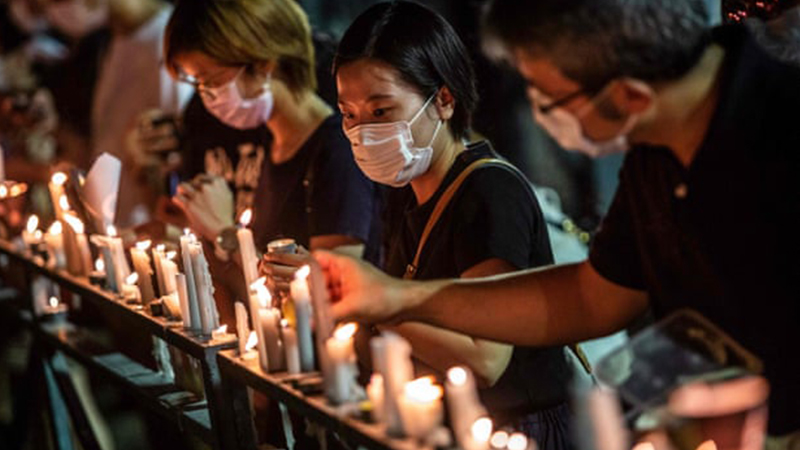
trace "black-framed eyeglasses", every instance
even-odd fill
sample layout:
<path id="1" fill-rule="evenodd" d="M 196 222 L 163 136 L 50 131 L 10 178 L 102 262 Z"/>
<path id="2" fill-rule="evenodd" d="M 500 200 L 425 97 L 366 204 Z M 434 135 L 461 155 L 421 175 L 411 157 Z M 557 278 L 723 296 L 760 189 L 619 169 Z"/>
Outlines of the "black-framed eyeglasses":
<path id="1" fill-rule="evenodd" d="M 560 107 L 569 103 L 575 99 L 579 97 L 584 95 L 588 95 L 588 91 L 584 88 L 580 88 L 575 91 L 569 94 L 568 94 L 557 100 L 553 101 L 546 105 L 537 105 L 537 106 L 541 113 L 546 114 L 556 108 Z"/>

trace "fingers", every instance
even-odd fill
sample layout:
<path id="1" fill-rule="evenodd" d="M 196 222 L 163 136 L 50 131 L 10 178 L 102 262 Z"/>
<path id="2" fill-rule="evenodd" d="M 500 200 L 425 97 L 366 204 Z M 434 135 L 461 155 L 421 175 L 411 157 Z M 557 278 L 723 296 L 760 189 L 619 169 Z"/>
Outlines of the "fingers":
<path id="1" fill-rule="evenodd" d="M 309 263 L 311 259 L 310 254 L 306 252 L 305 254 L 271 253 L 266 253 L 262 258 L 265 263 L 270 264 L 279 264 L 292 267 L 297 268 Z"/>
<path id="2" fill-rule="evenodd" d="M 294 275 L 296 271 L 296 267 L 292 267 L 283 265 L 266 263 L 260 266 L 260 274 L 269 277 L 282 279 L 289 280 L 293 279 Z"/>

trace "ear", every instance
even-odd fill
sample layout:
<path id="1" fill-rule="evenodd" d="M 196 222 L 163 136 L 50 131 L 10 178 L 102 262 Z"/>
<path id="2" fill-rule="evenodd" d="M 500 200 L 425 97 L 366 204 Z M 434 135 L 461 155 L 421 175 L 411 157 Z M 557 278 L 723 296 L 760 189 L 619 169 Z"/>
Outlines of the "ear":
<path id="1" fill-rule="evenodd" d="M 275 61 L 263 61 L 252 64 L 254 72 L 265 79 L 270 75 L 274 78 L 276 74 L 277 64 Z"/>
<path id="2" fill-rule="evenodd" d="M 623 78 L 614 82 L 617 86 L 612 90 L 611 97 L 615 105 L 620 109 L 630 114 L 640 114 L 649 109 L 655 100 L 656 96 L 655 91 L 646 83 L 640 80 L 629 78 Z"/>
<path id="3" fill-rule="evenodd" d="M 434 102 L 441 120 L 447 120 L 451 119 L 454 113 L 456 101 L 448 87 L 444 86 L 439 91 Z"/>

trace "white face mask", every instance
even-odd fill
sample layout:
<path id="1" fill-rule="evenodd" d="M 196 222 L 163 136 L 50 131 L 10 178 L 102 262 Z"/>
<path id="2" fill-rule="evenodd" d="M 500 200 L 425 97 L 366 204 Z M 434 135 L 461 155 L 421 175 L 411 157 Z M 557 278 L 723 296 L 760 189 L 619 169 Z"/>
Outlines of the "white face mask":
<path id="1" fill-rule="evenodd" d="M 242 130 L 256 128 L 265 124 L 272 114 L 274 103 L 274 99 L 271 87 L 271 74 L 269 74 L 263 88 L 263 92 L 258 97 L 250 99 L 243 98 L 236 81 L 244 70 L 243 68 L 230 82 L 223 86 L 201 90 L 200 94 L 206 109 L 222 122 L 231 127 Z"/>
<path id="2" fill-rule="evenodd" d="M 534 120 L 540 124 L 559 144 L 563 149 L 580 152 L 594 158 L 627 151 L 629 147 L 627 135 L 635 126 L 638 115 L 631 115 L 616 137 L 602 141 L 596 141 L 586 136 L 580 121 L 594 106 L 594 99 L 574 114 L 561 107 L 556 107 L 545 113 L 541 111 L 540 106 L 552 104 L 552 100 L 535 88 L 531 87 L 527 90 L 531 101 Z"/>
<path id="3" fill-rule="evenodd" d="M 413 179 L 425 173 L 430 166 L 433 151 L 432 145 L 444 121 L 439 120 L 433 135 L 427 146 L 423 147 L 414 147 L 414 140 L 411 130 L 411 126 L 422 114 L 437 94 L 433 94 L 410 121 L 402 121 L 387 123 L 379 123 L 359 125 L 345 131 L 347 136 L 351 143 L 356 162 L 365 175 L 375 182 L 395 187 L 401 187 L 406 185 Z"/>
<path id="4" fill-rule="evenodd" d="M 46 7 L 45 14 L 49 23 L 54 27 L 63 33 L 74 39 L 82 37 L 106 25 L 108 20 L 108 6 L 104 3 L 93 8 L 88 7 L 83 0 L 67 0 L 69 1 L 56 2 L 52 3 Z"/>

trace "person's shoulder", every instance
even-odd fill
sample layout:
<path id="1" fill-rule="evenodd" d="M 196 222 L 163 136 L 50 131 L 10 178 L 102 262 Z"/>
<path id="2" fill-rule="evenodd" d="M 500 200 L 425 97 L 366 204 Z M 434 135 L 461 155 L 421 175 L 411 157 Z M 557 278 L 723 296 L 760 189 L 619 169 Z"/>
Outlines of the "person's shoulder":
<path id="1" fill-rule="evenodd" d="M 465 180 L 458 197 L 458 203 L 465 207 L 472 209 L 491 209 L 499 207 L 505 208 L 512 204 L 515 209 L 527 204 L 535 204 L 536 200 L 529 182 L 522 172 L 495 153 L 487 143 L 479 143 L 480 147 L 467 149 L 474 155 L 467 155 L 474 161 L 480 159 L 492 159 L 504 162 L 491 162 L 480 167 L 470 174 Z"/>

